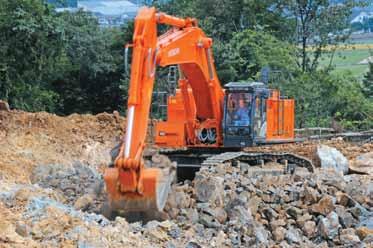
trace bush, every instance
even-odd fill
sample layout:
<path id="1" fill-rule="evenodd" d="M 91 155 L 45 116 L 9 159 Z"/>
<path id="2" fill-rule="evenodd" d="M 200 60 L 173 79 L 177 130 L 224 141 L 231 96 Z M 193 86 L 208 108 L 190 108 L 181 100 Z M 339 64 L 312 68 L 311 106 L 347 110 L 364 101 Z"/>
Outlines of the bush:
<path id="1" fill-rule="evenodd" d="M 296 98 L 296 114 L 297 126 L 301 127 L 324 126 L 330 126 L 332 117 L 338 121 L 347 129 L 365 129 L 373 127 L 373 112 L 372 103 L 364 96 L 361 85 L 357 79 L 348 73 L 344 73 L 337 75 L 331 74 L 327 71 L 322 70 L 311 73 L 304 73 L 295 78 L 294 81 L 286 85 L 285 90 L 292 97 Z"/>

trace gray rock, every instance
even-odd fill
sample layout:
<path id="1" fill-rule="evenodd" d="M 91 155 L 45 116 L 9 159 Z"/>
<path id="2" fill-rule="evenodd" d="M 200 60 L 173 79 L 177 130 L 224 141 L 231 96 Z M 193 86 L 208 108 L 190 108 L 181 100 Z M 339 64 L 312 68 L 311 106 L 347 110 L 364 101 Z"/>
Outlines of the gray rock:
<path id="1" fill-rule="evenodd" d="M 250 209 L 246 209 L 242 206 L 236 206 L 228 212 L 228 215 L 230 219 L 246 225 L 253 222 L 253 218 L 251 214 Z"/>
<path id="2" fill-rule="evenodd" d="M 254 234 L 256 239 L 256 243 L 260 245 L 264 245 L 267 246 L 269 242 L 269 232 L 262 226 L 257 226 L 254 231 Z"/>
<path id="3" fill-rule="evenodd" d="M 227 218 L 227 212 L 222 208 L 219 207 L 214 210 L 214 216 L 217 221 L 222 224 L 224 224 L 226 222 Z"/>
<path id="4" fill-rule="evenodd" d="M 345 207 L 353 207 L 357 204 L 356 203 L 348 194 L 341 192 L 337 192 L 336 196 L 337 202 L 337 204 L 339 204 Z"/>
<path id="5" fill-rule="evenodd" d="M 332 171 L 327 169 L 319 168 L 313 175 L 313 176 L 317 185 L 319 189 L 322 189 L 326 187 L 324 186 L 332 186 L 340 190 L 341 191 L 345 191 L 346 187 L 350 184 L 347 184 L 345 178 L 334 171 Z"/>
<path id="6" fill-rule="evenodd" d="M 271 208 L 267 207 L 268 208 L 264 208 L 262 211 L 262 212 L 268 221 L 272 221 L 273 219 L 277 219 L 278 215 L 276 211 Z"/>
<path id="7" fill-rule="evenodd" d="M 335 211 L 338 215 L 339 216 L 339 220 L 341 224 L 344 228 L 348 228 L 356 226 L 358 223 L 358 221 L 353 217 L 351 213 L 347 211 L 344 207 L 337 205 L 335 209 Z"/>
<path id="8" fill-rule="evenodd" d="M 304 202 L 307 204 L 313 204 L 317 202 L 318 200 L 318 194 L 317 190 L 314 189 L 310 187 L 305 187 L 303 192 L 304 196 Z"/>
<path id="9" fill-rule="evenodd" d="M 345 246 L 351 247 L 355 247 L 360 243 L 360 239 L 359 238 L 356 234 L 354 229 L 350 228 L 346 229 L 344 229 L 340 231 L 340 242 Z"/>
<path id="10" fill-rule="evenodd" d="M 370 216 L 371 214 L 372 216 L 371 211 L 369 211 L 365 208 L 362 206 L 358 204 L 356 204 L 356 206 L 352 208 L 349 209 L 349 210 L 353 216 L 357 219 L 361 220 L 366 218 Z"/>
<path id="11" fill-rule="evenodd" d="M 203 247 L 196 242 L 192 241 L 191 241 L 187 243 L 185 247 L 186 248 L 200 248 Z"/>
<path id="12" fill-rule="evenodd" d="M 94 199 L 93 200 L 93 196 L 89 194 L 86 194 L 77 199 L 78 200 L 74 203 L 74 207 L 75 209 L 84 211 L 88 209 L 92 204 Z"/>
<path id="13" fill-rule="evenodd" d="M 286 232 L 285 237 L 288 243 L 291 244 L 299 244 L 302 240 L 301 236 L 301 232 L 299 230 L 292 227 L 290 227 Z"/>
<path id="14" fill-rule="evenodd" d="M 296 221 L 298 225 L 299 228 L 302 228 L 307 221 L 312 220 L 312 216 L 309 214 L 307 213 L 303 215 L 298 217 Z"/>
<path id="15" fill-rule="evenodd" d="M 294 220 L 298 219 L 299 216 L 302 215 L 302 210 L 296 207 L 289 207 L 286 211 L 286 213 L 294 219 L 296 219 Z"/>
<path id="16" fill-rule="evenodd" d="M 24 223 L 18 221 L 16 224 L 16 229 L 15 227 L 16 234 L 17 232 L 20 236 L 24 237 L 27 237 L 30 233 L 29 227 Z"/>
<path id="17" fill-rule="evenodd" d="M 250 198 L 247 204 L 250 209 L 251 213 L 255 215 L 257 213 L 259 205 L 261 202 L 261 198 L 256 196 Z"/>
<path id="18" fill-rule="evenodd" d="M 304 179 L 309 177 L 311 175 L 309 171 L 307 171 L 309 170 L 303 167 L 299 167 L 299 166 L 295 168 L 295 170 L 293 174 L 293 178 L 295 182 L 304 181 Z"/>
<path id="19" fill-rule="evenodd" d="M 370 214 L 372 215 L 362 218 L 360 219 L 362 219 L 360 223 L 357 225 L 360 227 L 366 227 L 371 230 L 372 230 L 373 233 L 373 214 Z"/>
<path id="20" fill-rule="evenodd" d="M 316 223 L 313 221 L 306 221 L 303 226 L 302 230 L 306 237 L 307 236 L 309 238 L 313 238 L 315 236 L 316 232 Z"/>
<path id="21" fill-rule="evenodd" d="M 193 208 L 189 208 L 188 210 L 187 208 L 187 216 L 190 222 L 191 221 L 193 223 L 197 223 L 199 218 L 198 212 L 197 210 Z"/>
<path id="22" fill-rule="evenodd" d="M 232 231 L 228 233 L 228 236 L 231 242 L 232 246 L 236 247 L 241 245 L 241 238 L 239 234 L 236 232 Z"/>
<path id="23" fill-rule="evenodd" d="M 373 247 L 373 234 L 370 234 L 368 235 L 364 238 L 362 242 L 368 246 L 365 247 Z"/>
<path id="24" fill-rule="evenodd" d="M 325 216 L 327 215 L 335 209 L 334 201 L 332 197 L 328 195 L 325 195 L 325 196 L 321 198 L 319 202 L 316 204 L 312 205 L 311 210 L 314 213 L 321 214 Z"/>
<path id="25" fill-rule="evenodd" d="M 224 179 L 220 177 L 206 177 L 201 175 L 197 175 L 195 179 L 195 183 L 194 187 L 196 192 L 197 200 L 201 202 L 212 202 L 218 205 L 222 205 L 223 204 L 224 192 L 224 183 L 223 185 Z"/>
<path id="26" fill-rule="evenodd" d="M 218 228 L 220 227 L 220 223 L 212 216 L 207 214 L 200 214 L 199 217 L 199 222 L 205 226 L 205 227 L 212 228 Z"/>
<path id="27" fill-rule="evenodd" d="M 284 240 L 286 232 L 286 229 L 280 226 L 281 227 L 274 228 L 276 229 L 272 232 L 273 238 L 276 242 L 280 242 Z"/>
<path id="28" fill-rule="evenodd" d="M 350 166 L 350 169 L 353 171 L 361 173 L 365 173 L 371 175 L 373 175 L 373 152 L 369 152 L 361 155 L 355 158 L 355 159 Z"/>
<path id="29" fill-rule="evenodd" d="M 87 204 L 92 203 L 93 199 L 88 199 L 87 195 L 91 195 L 95 199 L 98 197 L 104 198 L 104 195 L 99 195 L 95 193 L 101 193 L 104 183 L 101 175 L 94 169 L 77 161 L 71 166 L 67 166 L 54 164 L 42 165 L 37 166 L 33 171 L 31 177 L 31 182 L 39 185 L 44 188 L 51 188 L 55 190 L 61 191 L 66 198 L 69 204 L 73 206 L 76 202 L 80 203 L 76 205 L 77 209 L 85 210 L 89 210 L 89 212 L 99 212 L 101 205 Z M 80 197 L 84 198 L 79 199 Z"/>
<path id="30" fill-rule="evenodd" d="M 332 169 L 338 172 L 342 172 L 343 174 L 347 174 L 349 169 L 349 162 L 345 156 L 339 151 L 335 148 L 324 145 L 319 145 L 317 148 L 317 155 L 320 161 L 321 167 L 323 168 Z"/>
<path id="31" fill-rule="evenodd" d="M 341 227 L 339 221 L 338 215 L 334 212 L 330 212 L 325 218 L 321 218 L 318 225 L 318 229 L 319 233 L 322 237 L 326 239 L 333 240 L 338 234 L 338 232 Z"/>

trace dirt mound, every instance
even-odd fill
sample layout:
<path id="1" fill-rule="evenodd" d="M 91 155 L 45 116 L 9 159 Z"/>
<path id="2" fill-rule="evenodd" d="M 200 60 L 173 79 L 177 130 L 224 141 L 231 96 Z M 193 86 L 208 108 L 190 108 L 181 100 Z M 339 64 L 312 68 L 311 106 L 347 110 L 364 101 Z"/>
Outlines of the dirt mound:
<path id="1" fill-rule="evenodd" d="M 109 151 L 114 145 L 122 134 L 121 126 L 123 125 L 125 119 L 116 115 L 104 113 L 97 115 L 80 115 L 74 114 L 67 117 L 62 117 L 42 112 L 40 113 L 30 113 L 19 111 L 12 111 L 10 112 L 0 112 L 0 178 L 23 183 L 29 182 L 30 173 L 36 165 L 47 164 L 63 164 L 67 165 L 71 164 L 75 161 L 80 161 L 97 167 L 110 161 Z"/>

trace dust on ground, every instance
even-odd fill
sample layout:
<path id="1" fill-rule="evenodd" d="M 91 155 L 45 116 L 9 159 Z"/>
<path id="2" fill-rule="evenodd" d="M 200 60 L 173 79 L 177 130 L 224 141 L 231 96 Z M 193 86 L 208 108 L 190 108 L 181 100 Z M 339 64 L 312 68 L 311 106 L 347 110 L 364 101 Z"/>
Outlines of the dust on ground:
<path id="1" fill-rule="evenodd" d="M 110 221 L 100 214 L 100 207 L 105 196 L 102 178 L 102 170 L 110 161 L 110 151 L 121 138 L 124 119 L 119 114 L 77 115 L 62 117 L 46 113 L 29 113 L 20 111 L 0 112 L 0 247 L 217 247 L 327 247 L 331 246 L 370 247 L 373 243 L 372 211 L 373 205 L 373 178 L 368 175 L 345 175 L 319 169 L 313 174 L 300 168 L 292 175 L 272 175 L 249 177 L 244 164 L 237 167 L 226 164 L 215 167 L 206 167 L 201 170 L 194 181 L 173 185 L 165 210 L 167 221 L 157 221 L 128 223 L 124 218 L 119 217 Z M 319 142 L 298 143 L 246 148 L 249 152 L 291 152 L 308 158 L 318 163 L 316 152 Z M 321 143 L 337 148 L 350 162 L 360 155 L 373 151 L 373 144 L 351 144 L 338 139 Z M 160 159 L 158 154 L 156 160 L 168 163 L 167 158 Z"/>
<path id="2" fill-rule="evenodd" d="M 15 110 L 10 112 L 0 112 L 0 177 L 4 180 L 8 180 L 20 183 L 29 183 L 31 173 L 36 165 L 49 164 L 60 164 L 69 165 L 77 161 L 88 164 L 96 168 L 110 161 L 110 157 L 109 152 L 117 142 L 122 133 L 122 127 L 125 119 L 116 114 L 114 115 L 105 113 L 97 115 L 80 115 L 74 114 L 66 117 L 62 117 L 44 112 L 38 113 L 29 113 Z"/>

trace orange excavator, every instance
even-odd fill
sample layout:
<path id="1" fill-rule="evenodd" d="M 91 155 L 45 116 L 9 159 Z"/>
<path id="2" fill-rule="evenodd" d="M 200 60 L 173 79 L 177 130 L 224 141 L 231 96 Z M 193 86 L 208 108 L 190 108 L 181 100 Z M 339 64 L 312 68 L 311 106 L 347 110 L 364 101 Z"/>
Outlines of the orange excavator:
<path id="1" fill-rule="evenodd" d="M 162 174 L 162 170 L 155 168 L 145 168 L 143 156 L 147 131 L 157 65 L 163 67 L 173 65 L 177 65 L 179 69 L 178 89 L 174 95 L 169 96 L 167 111 L 168 119 L 157 123 L 155 129 L 155 144 L 160 147 L 173 148 L 185 148 L 195 151 L 206 149 L 220 151 L 219 149 L 240 148 L 258 144 L 290 141 L 294 139 L 294 100 L 281 97 L 279 91 L 268 89 L 265 84 L 256 82 L 231 82 L 222 87 L 215 69 L 212 51 L 212 40 L 198 27 L 197 20 L 190 18 L 183 19 L 157 12 L 155 8 L 142 7 L 135 20 L 135 26 L 132 45 L 126 46 L 126 50 L 133 46 L 130 79 L 126 133 L 112 167 L 106 169 L 104 177 L 111 209 L 118 209 L 128 212 L 135 211 L 162 210 L 166 201 L 172 179 Z M 157 24 L 169 25 L 170 29 L 162 35 L 157 36 Z"/>

